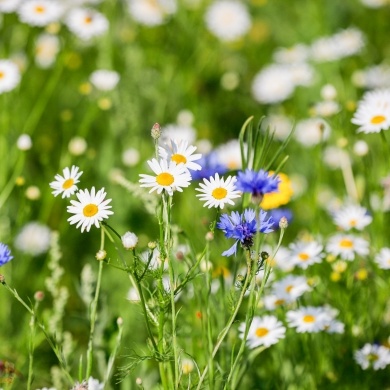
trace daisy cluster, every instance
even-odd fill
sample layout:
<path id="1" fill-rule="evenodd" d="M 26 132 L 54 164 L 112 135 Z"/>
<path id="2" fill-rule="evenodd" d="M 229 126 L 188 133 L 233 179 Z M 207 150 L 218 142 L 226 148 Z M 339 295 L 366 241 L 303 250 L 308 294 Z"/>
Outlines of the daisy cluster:
<path id="1" fill-rule="evenodd" d="M 71 205 L 67 207 L 68 213 L 73 214 L 68 220 L 70 224 L 77 224 L 76 228 L 81 227 L 81 231 L 83 233 L 85 229 L 88 233 L 93 224 L 98 228 L 99 228 L 102 221 L 113 214 L 110 203 L 112 199 L 106 199 L 106 193 L 104 188 L 97 191 L 94 186 L 91 189 L 79 190 L 77 184 L 80 182 L 79 179 L 83 172 L 79 171 L 79 167 L 73 165 L 70 170 L 69 167 L 63 168 L 63 175 L 57 174 L 54 181 L 50 183 L 50 187 L 53 189 L 52 194 L 55 196 L 62 195 L 62 198 L 69 198 L 75 194 L 78 200 L 70 200 Z"/>

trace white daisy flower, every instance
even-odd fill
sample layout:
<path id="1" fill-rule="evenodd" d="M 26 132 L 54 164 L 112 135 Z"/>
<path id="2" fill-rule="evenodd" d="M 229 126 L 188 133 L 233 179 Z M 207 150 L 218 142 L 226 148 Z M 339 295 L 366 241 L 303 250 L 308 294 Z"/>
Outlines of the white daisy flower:
<path id="1" fill-rule="evenodd" d="M 321 118 L 308 118 L 310 119 L 305 119 L 298 122 L 294 134 L 294 138 L 302 145 L 307 147 L 311 147 L 316 145 L 322 142 L 327 140 L 330 136 L 331 132 L 331 128 L 327 122 Z"/>
<path id="2" fill-rule="evenodd" d="M 22 0 L 0 0 L 0 12 L 3 13 L 11 13 L 16 11 L 21 1 Z"/>
<path id="3" fill-rule="evenodd" d="M 17 66 L 13 61 L 9 60 L 0 60 L 0 94 L 13 90 L 19 83 L 21 78 L 19 70 Z"/>
<path id="4" fill-rule="evenodd" d="M 357 130 L 357 132 L 372 133 L 377 133 L 383 130 L 387 130 L 390 126 L 390 89 L 385 89 L 381 90 L 377 90 L 366 93 L 360 101 L 356 112 L 351 120 L 352 123 L 360 126 Z"/>
<path id="5" fill-rule="evenodd" d="M 45 33 L 40 35 L 39 35 L 36 41 L 35 46 L 35 61 L 38 66 L 45 69 L 50 67 L 53 64 L 60 49 L 60 41 L 58 36 L 50 34 Z"/>
<path id="6" fill-rule="evenodd" d="M 73 165 L 70 169 L 67 167 L 63 169 L 63 176 L 57 174 L 54 181 L 49 184 L 52 189 L 55 190 L 51 193 L 55 196 L 62 194 L 62 198 L 69 197 L 75 193 L 78 188 L 76 184 L 79 183 L 79 178 L 83 173 L 81 170 L 79 173 L 79 167 Z"/>
<path id="7" fill-rule="evenodd" d="M 268 128 L 274 137 L 274 139 L 282 141 L 288 137 L 291 132 L 293 128 L 293 124 L 292 120 L 288 117 L 284 115 L 278 114 L 271 114 L 264 118 L 261 124 L 261 129 L 265 132 Z"/>
<path id="8" fill-rule="evenodd" d="M 376 255 L 374 259 L 379 268 L 384 269 L 390 269 L 390 248 L 384 247 Z"/>
<path id="9" fill-rule="evenodd" d="M 273 283 L 272 288 L 272 294 L 287 303 L 294 302 L 307 291 L 311 291 L 311 287 L 308 285 L 307 280 L 304 276 L 289 275 L 284 278 L 280 280 Z"/>
<path id="10" fill-rule="evenodd" d="M 307 269 L 311 264 L 322 262 L 324 255 L 322 252 L 323 246 L 315 241 L 308 241 L 310 242 L 302 241 L 298 241 L 289 245 L 290 254 L 292 262 L 298 267 L 303 269 Z"/>
<path id="11" fill-rule="evenodd" d="M 220 178 L 217 172 L 214 177 L 210 176 L 209 180 L 207 179 L 203 179 L 203 183 L 199 183 L 199 188 L 194 189 L 202 193 L 196 195 L 201 201 L 205 201 L 204 207 L 208 206 L 208 208 L 217 207 L 224 208 L 226 202 L 231 205 L 235 205 L 233 199 L 241 197 L 241 192 L 237 190 L 235 184 L 237 180 L 235 176 L 230 176 L 226 179 Z"/>
<path id="12" fill-rule="evenodd" d="M 297 310 L 291 310 L 286 313 L 287 320 L 289 324 L 289 326 L 295 328 L 298 333 L 317 333 L 323 330 L 326 322 L 326 314 L 323 308 L 317 307 L 307 306 L 309 307 L 302 307 Z"/>
<path id="13" fill-rule="evenodd" d="M 286 329 L 280 321 L 274 316 L 266 315 L 262 317 L 254 317 L 249 329 L 246 342 L 249 348 L 256 348 L 260 346 L 268 347 L 277 343 L 281 339 L 285 337 Z M 245 333 L 246 325 L 245 323 L 241 323 L 238 329 L 240 333 L 240 338 L 242 339 Z"/>
<path id="14" fill-rule="evenodd" d="M 188 146 L 188 142 L 184 140 L 174 141 L 176 140 L 170 140 L 170 142 L 164 145 L 159 147 L 159 153 L 160 157 L 168 161 L 172 161 L 178 164 L 184 164 L 188 170 L 200 170 L 203 168 L 198 164 L 193 161 L 199 160 L 203 156 L 200 154 L 193 154 L 197 148 L 194 146 Z"/>
<path id="15" fill-rule="evenodd" d="M 196 138 L 196 130 L 191 125 L 169 124 L 168 125 L 164 125 L 162 131 L 162 135 L 159 140 L 162 145 L 167 142 L 171 139 L 177 141 L 184 140 L 189 143 L 193 143 Z"/>
<path id="16" fill-rule="evenodd" d="M 390 352 L 389 348 L 375 344 L 366 343 L 361 349 L 356 351 L 354 355 L 355 360 L 361 367 L 364 370 L 371 368 L 375 370 L 383 369 L 390 364 Z"/>
<path id="17" fill-rule="evenodd" d="M 338 310 L 330 306 L 326 306 L 328 305 L 322 307 L 324 311 L 325 316 L 324 321 L 324 331 L 331 334 L 337 333 L 340 334 L 344 333 L 344 331 L 345 325 L 341 322 L 335 319 L 339 312 Z"/>
<path id="18" fill-rule="evenodd" d="M 368 215 L 367 209 L 358 205 L 351 205 L 344 205 L 341 209 L 334 212 L 333 219 L 334 223 L 340 228 L 345 231 L 350 230 L 354 228 L 358 230 L 362 230 L 368 225 L 372 222 L 372 216 Z"/>
<path id="19" fill-rule="evenodd" d="M 177 164 L 172 161 L 160 160 L 152 159 L 147 162 L 150 167 L 157 176 L 153 176 L 144 174 L 140 174 L 141 179 L 138 181 L 141 183 L 141 187 L 152 187 L 149 193 L 153 192 L 155 189 L 159 195 L 165 189 L 170 196 L 172 196 L 174 191 L 184 191 L 181 189 L 189 186 L 192 178 L 184 164 Z"/>
<path id="20" fill-rule="evenodd" d="M 173 14 L 177 11 L 177 7 L 176 0 L 128 0 L 128 7 L 130 13 L 134 20 L 141 24 L 152 27 L 153 26 L 157 26 L 163 24 L 165 21 L 167 16 Z"/>
<path id="21" fill-rule="evenodd" d="M 111 202 L 111 199 L 105 199 L 106 193 L 103 188 L 96 192 L 93 186 L 90 192 L 87 189 L 78 191 L 76 195 L 79 201 L 71 200 L 71 206 L 66 207 L 68 212 L 74 215 L 67 219 L 71 225 L 77 223 L 76 228 L 82 227 L 80 232 L 89 231 L 92 225 L 95 225 L 98 229 L 100 226 L 100 222 L 104 219 L 106 219 L 114 213 L 109 209 L 113 206 L 107 204 Z"/>
<path id="22" fill-rule="evenodd" d="M 369 243 L 364 239 L 350 234 L 346 234 L 340 233 L 341 234 L 336 234 L 331 237 L 330 238 L 326 246 L 326 251 L 335 256 L 340 256 L 342 259 L 350 261 L 354 260 L 355 255 L 364 256 L 369 255 Z"/>
<path id="23" fill-rule="evenodd" d="M 140 254 L 140 258 L 145 264 L 149 264 L 148 267 L 149 269 L 154 270 L 160 269 L 163 261 L 161 257 L 160 252 L 158 248 L 154 248 L 153 252 L 149 251 L 145 251 Z M 164 261 L 163 269 L 166 270 L 168 269 L 168 261 Z"/>
<path id="24" fill-rule="evenodd" d="M 264 307 L 268 310 L 274 310 L 283 305 L 289 303 L 284 299 L 272 294 L 270 295 L 265 295 L 263 298 Z"/>
<path id="25" fill-rule="evenodd" d="M 62 15 L 63 9 L 59 2 L 55 1 L 47 0 L 27 0 L 22 3 L 18 10 L 18 14 L 21 21 L 32 26 L 46 26 L 51 23 L 58 21 Z"/>
<path id="26" fill-rule="evenodd" d="M 35 256 L 41 255 L 49 250 L 51 239 L 51 229 L 42 223 L 33 221 L 28 223 L 22 227 L 20 231 L 17 235 L 15 241 L 15 246 L 20 252 Z"/>
<path id="27" fill-rule="evenodd" d="M 305 62 L 308 58 L 309 54 L 309 48 L 305 45 L 300 43 L 288 48 L 277 48 L 273 54 L 273 58 L 275 62 L 285 64 L 289 64 Z"/>
<path id="28" fill-rule="evenodd" d="M 363 88 L 369 89 L 388 88 L 390 87 L 390 66 L 386 64 L 378 64 L 380 65 L 371 66 L 364 69 L 355 71 L 352 75 L 352 83 L 356 86 Z"/>
<path id="29" fill-rule="evenodd" d="M 87 8 L 73 8 L 69 13 L 66 19 L 66 24 L 70 31 L 83 40 L 89 40 L 95 37 L 103 35 L 108 29 L 109 23 L 106 17 L 102 14 L 95 10 Z"/>
<path id="30" fill-rule="evenodd" d="M 118 73 L 114 71 L 102 69 L 94 71 L 91 75 L 89 79 L 92 85 L 97 89 L 103 91 L 110 91 L 114 89 L 117 85 L 119 81 L 120 78 Z"/>
<path id="31" fill-rule="evenodd" d="M 313 108 L 312 108 L 314 115 L 321 117 L 329 117 L 338 113 L 341 109 L 339 103 L 336 102 L 331 100 L 324 100 L 326 101 L 321 101 L 314 104 Z"/>
<path id="32" fill-rule="evenodd" d="M 251 21 L 249 13 L 245 5 L 237 1 L 225 0 L 219 0 L 211 4 L 207 10 L 205 16 L 205 20 L 207 28 L 211 33 L 221 40 L 227 42 L 237 40 L 247 33 L 251 26 Z"/>
<path id="33" fill-rule="evenodd" d="M 273 64 L 264 68 L 256 74 L 252 82 L 251 88 L 254 99 L 259 103 L 272 104 L 281 102 L 291 97 L 295 89 L 295 84 L 288 66 L 279 64 Z"/>
<path id="34" fill-rule="evenodd" d="M 138 237 L 132 232 L 127 231 L 121 238 L 122 244 L 124 248 L 128 250 L 130 249 L 134 249 L 136 246 L 138 242 Z"/>
<path id="35" fill-rule="evenodd" d="M 234 139 L 218 146 L 215 150 L 218 162 L 219 162 L 223 165 L 230 170 L 237 170 L 241 169 L 242 165 L 241 153 L 240 144 L 239 140 Z M 246 150 L 246 144 L 245 147 Z"/>

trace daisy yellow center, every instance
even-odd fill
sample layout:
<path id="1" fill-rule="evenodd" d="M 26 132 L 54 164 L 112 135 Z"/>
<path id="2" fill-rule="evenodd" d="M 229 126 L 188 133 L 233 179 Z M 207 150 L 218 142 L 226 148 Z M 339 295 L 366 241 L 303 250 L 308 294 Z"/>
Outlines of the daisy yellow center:
<path id="1" fill-rule="evenodd" d="M 174 183 L 174 178 L 172 174 L 165 172 L 158 175 L 157 174 L 156 180 L 159 185 L 164 186 L 168 186 Z"/>
<path id="2" fill-rule="evenodd" d="M 86 217 L 92 217 L 97 214 L 99 210 L 97 205 L 92 203 L 87 205 L 83 208 L 83 215 Z"/>
<path id="3" fill-rule="evenodd" d="M 357 220 L 355 219 L 351 219 L 349 222 L 349 223 L 351 227 L 355 227 L 357 224 Z"/>
<path id="4" fill-rule="evenodd" d="M 182 163 L 184 163 L 184 165 L 187 161 L 186 157 L 184 155 L 178 154 L 174 154 L 173 156 L 172 154 L 171 160 L 177 163 L 177 164 Z"/>
<path id="5" fill-rule="evenodd" d="M 225 198 L 227 194 L 227 190 L 225 188 L 219 187 L 217 188 L 215 188 L 212 192 L 212 196 L 216 199 L 220 200 Z"/>
<path id="6" fill-rule="evenodd" d="M 276 306 L 277 305 L 281 305 L 286 301 L 282 299 L 278 299 L 274 302 Z"/>
<path id="7" fill-rule="evenodd" d="M 62 187 L 64 190 L 68 189 L 72 187 L 74 183 L 74 181 L 71 177 L 70 179 L 65 180 L 62 186 Z"/>
<path id="8" fill-rule="evenodd" d="M 263 328 L 261 327 L 256 329 L 255 333 L 257 337 L 262 337 L 266 336 L 269 332 L 270 331 L 266 328 Z"/>
<path id="9" fill-rule="evenodd" d="M 287 293 L 290 293 L 294 286 L 292 285 L 290 285 L 286 287 L 285 290 Z"/>
<path id="10" fill-rule="evenodd" d="M 378 355 L 374 353 L 370 353 L 368 356 L 368 360 L 371 361 L 377 361 L 379 359 Z"/>
<path id="11" fill-rule="evenodd" d="M 306 253 L 299 253 L 298 256 L 301 261 L 307 261 L 309 259 L 309 255 Z"/>
<path id="12" fill-rule="evenodd" d="M 353 246 L 353 242 L 349 239 L 342 239 L 339 244 L 340 247 L 345 248 L 352 248 Z"/>
<path id="13" fill-rule="evenodd" d="M 45 7 L 41 6 L 43 5 L 39 5 L 35 7 L 35 12 L 39 14 L 41 14 L 45 12 Z"/>
<path id="14" fill-rule="evenodd" d="M 5 75 L 4 72 L 0 71 L 0 79 L 4 78 Z"/>
<path id="15" fill-rule="evenodd" d="M 315 317 L 311 315 L 306 315 L 303 317 L 303 321 L 307 323 L 311 323 L 315 321 Z"/>
<path id="16" fill-rule="evenodd" d="M 92 22 L 92 17 L 90 16 L 86 16 L 84 19 L 84 23 L 87 24 L 91 24 Z"/>
<path id="17" fill-rule="evenodd" d="M 371 118 L 371 124 L 379 124 L 383 123 L 386 119 L 386 117 L 382 115 L 376 115 Z"/>

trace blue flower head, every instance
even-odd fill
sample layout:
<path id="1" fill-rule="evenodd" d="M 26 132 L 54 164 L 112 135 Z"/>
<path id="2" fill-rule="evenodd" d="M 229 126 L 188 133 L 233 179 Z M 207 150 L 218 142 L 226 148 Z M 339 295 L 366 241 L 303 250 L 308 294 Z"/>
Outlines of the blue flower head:
<path id="1" fill-rule="evenodd" d="M 280 182 L 280 178 L 276 175 L 269 175 L 268 171 L 261 170 L 257 172 L 247 168 L 244 172 L 238 172 L 236 186 L 238 190 L 248 193 L 251 193 L 253 198 L 260 202 L 262 199 L 264 194 L 274 192 L 278 192 L 278 186 Z"/>
<path id="2" fill-rule="evenodd" d="M 237 245 L 239 241 L 244 248 L 249 249 L 254 244 L 254 236 L 257 232 L 268 233 L 273 231 L 272 227 L 273 223 L 272 217 L 266 220 L 267 214 L 265 211 L 261 211 L 258 220 L 256 217 L 256 212 L 252 209 L 245 209 L 242 214 L 233 211 L 230 216 L 227 214 L 221 214 L 220 220 L 217 224 L 217 228 L 221 229 L 225 233 L 225 237 L 237 239 L 231 248 L 221 254 L 224 256 L 229 256 L 236 253 L 237 249 Z"/>
<path id="3" fill-rule="evenodd" d="M 215 173 L 222 175 L 228 171 L 228 170 L 225 166 L 221 164 L 216 153 L 212 152 L 203 156 L 197 162 L 201 165 L 202 169 L 197 171 L 192 171 L 191 174 L 193 180 L 201 180 L 205 178 L 209 179 L 208 178 L 215 175 Z"/>
<path id="4" fill-rule="evenodd" d="M 13 259 L 13 255 L 12 257 L 11 254 L 10 250 L 6 244 L 0 243 L 0 266 L 1 266 L 7 263 Z"/>

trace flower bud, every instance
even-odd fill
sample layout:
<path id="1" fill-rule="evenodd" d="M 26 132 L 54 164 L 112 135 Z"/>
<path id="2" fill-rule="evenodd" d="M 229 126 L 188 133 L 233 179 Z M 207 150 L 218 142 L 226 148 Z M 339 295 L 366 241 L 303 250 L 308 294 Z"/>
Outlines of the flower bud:
<path id="1" fill-rule="evenodd" d="M 160 138 L 161 134 L 161 128 L 159 124 L 157 123 L 155 123 L 152 128 L 151 130 L 151 134 L 152 138 L 156 140 Z"/>
<path id="2" fill-rule="evenodd" d="M 148 248 L 152 250 L 156 248 L 157 247 L 157 243 L 154 241 L 152 241 L 148 243 Z"/>
<path id="3" fill-rule="evenodd" d="M 98 251 L 95 256 L 97 260 L 102 261 L 106 258 L 107 254 L 107 252 L 106 251 L 101 249 L 101 250 Z"/>
<path id="4" fill-rule="evenodd" d="M 43 301 L 43 300 L 45 296 L 44 292 L 42 291 L 37 291 L 36 293 L 35 291 L 34 298 L 35 300 L 39 302 Z"/>
<path id="5" fill-rule="evenodd" d="M 286 229 L 288 226 L 288 221 L 286 217 L 282 217 L 279 221 L 279 225 L 280 229 Z"/>
<path id="6" fill-rule="evenodd" d="M 138 238 L 134 233 L 130 232 L 126 232 L 121 238 L 124 248 L 128 250 L 131 250 L 135 248 L 138 242 Z"/>

